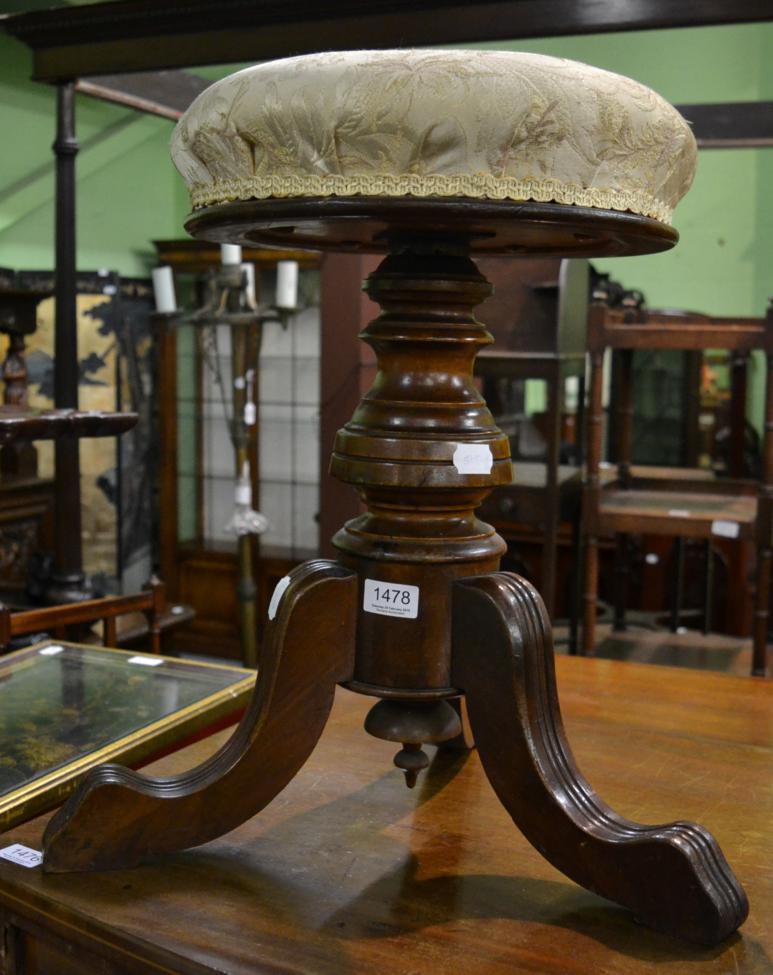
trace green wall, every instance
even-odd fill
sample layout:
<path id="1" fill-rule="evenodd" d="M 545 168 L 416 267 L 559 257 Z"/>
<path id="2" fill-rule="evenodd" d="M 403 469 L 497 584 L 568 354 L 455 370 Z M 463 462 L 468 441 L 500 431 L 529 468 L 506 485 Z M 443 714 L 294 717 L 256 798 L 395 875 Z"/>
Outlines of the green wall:
<path id="1" fill-rule="evenodd" d="M 145 275 L 152 260 L 150 240 L 183 235 L 182 221 L 187 210 L 186 194 L 169 158 L 168 145 L 173 123 L 78 95 L 76 110 L 76 128 L 81 150 L 77 158 L 77 262 L 80 269 L 110 268 L 126 275 Z M 51 148 L 55 132 L 55 92 L 51 87 L 29 81 L 32 68 L 28 48 L 9 37 L 0 35 L 0 130 L 4 133 L 0 163 L 0 265 L 20 269 L 44 269 L 53 267 L 54 166 Z"/>

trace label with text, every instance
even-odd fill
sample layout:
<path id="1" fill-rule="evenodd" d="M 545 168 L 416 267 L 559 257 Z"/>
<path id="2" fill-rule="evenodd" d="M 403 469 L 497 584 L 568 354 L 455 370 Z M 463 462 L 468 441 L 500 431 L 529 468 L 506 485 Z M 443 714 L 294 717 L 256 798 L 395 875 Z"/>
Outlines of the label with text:
<path id="1" fill-rule="evenodd" d="M 42 863 L 43 857 L 42 853 L 17 843 L 7 847 L 0 849 L 0 857 L 20 865 L 30 868 L 37 867 Z"/>
<path id="2" fill-rule="evenodd" d="M 457 471 L 461 474 L 490 474 L 493 463 L 493 455 L 488 444 L 458 443 L 453 455 L 453 463 Z"/>
<path id="3" fill-rule="evenodd" d="M 740 526 L 737 522 L 726 520 L 713 520 L 711 526 L 711 531 L 713 535 L 730 538 L 738 538 L 740 531 Z"/>
<path id="4" fill-rule="evenodd" d="M 401 584 L 365 579 L 364 583 L 363 606 L 363 611 L 397 618 L 416 619 L 418 615 L 420 590 L 418 586 Z"/>

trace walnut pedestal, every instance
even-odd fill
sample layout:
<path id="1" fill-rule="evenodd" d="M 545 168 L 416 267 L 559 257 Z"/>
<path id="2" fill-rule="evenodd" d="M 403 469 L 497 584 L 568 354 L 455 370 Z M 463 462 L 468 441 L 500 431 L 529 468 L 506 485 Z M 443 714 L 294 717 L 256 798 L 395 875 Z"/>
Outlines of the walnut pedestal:
<path id="1" fill-rule="evenodd" d="M 47 827 L 44 868 L 50 871 L 108 869 L 203 843 L 247 820 L 281 790 L 305 760 L 322 732 L 336 682 L 379 699 L 365 723 L 368 731 L 404 746 L 396 759 L 411 784 L 424 762 L 421 746 L 425 741 L 471 743 L 459 703 L 463 698 L 485 771 L 512 819 L 543 855 L 578 883 L 629 908 L 644 923 L 664 932 L 710 945 L 730 935 L 747 916 L 746 897 L 709 832 L 688 822 L 648 828 L 621 818 L 598 798 L 577 770 L 563 734 L 555 689 L 550 625 L 537 592 L 516 576 L 496 571 L 504 545 L 492 528 L 475 518 L 475 509 L 493 487 L 510 479 L 508 446 L 472 381 L 473 357 L 491 338 L 472 312 L 490 291 L 469 255 L 480 252 L 576 255 L 644 253 L 666 249 L 676 240 L 673 230 L 647 218 L 556 205 L 355 199 L 238 203 L 201 210 L 187 225 L 195 235 L 218 240 L 388 252 L 365 286 L 384 311 L 361 336 L 376 350 L 379 370 L 373 387 L 335 442 L 331 471 L 358 490 L 368 510 L 334 536 L 339 562 L 310 562 L 294 571 L 268 632 L 252 707 L 230 742 L 208 763 L 181 776 L 157 780 L 109 765 L 95 771 Z"/>

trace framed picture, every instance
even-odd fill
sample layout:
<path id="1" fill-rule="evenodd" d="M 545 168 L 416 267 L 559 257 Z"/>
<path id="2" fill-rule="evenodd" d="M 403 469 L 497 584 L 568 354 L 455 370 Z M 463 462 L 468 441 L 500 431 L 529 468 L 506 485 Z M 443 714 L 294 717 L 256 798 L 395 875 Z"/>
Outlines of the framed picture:
<path id="1" fill-rule="evenodd" d="M 239 667 L 198 662 L 48 640 L 0 658 L 0 829 L 4 830 L 62 803 L 92 767 L 111 761 L 136 767 L 236 721 L 246 707 L 255 682 L 255 673 Z"/>

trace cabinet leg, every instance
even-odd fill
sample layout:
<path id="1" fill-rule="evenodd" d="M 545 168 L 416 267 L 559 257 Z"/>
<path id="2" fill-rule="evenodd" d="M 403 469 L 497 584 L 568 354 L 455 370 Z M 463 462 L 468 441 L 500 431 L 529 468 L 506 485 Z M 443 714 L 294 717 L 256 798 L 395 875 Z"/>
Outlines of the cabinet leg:
<path id="1" fill-rule="evenodd" d="M 454 595 L 453 681 L 466 695 L 472 727 L 484 769 L 502 803 L 526 837 L 552 864 L 582 886 L 632 910 L 641 922 L 665 933 L 703 944 L 716 944 L 736 930 L 748 913 L 747 899 L 712 835 L 701 826 L 684 822 L 648 827 L 624 819 L 599 799 L 577 769 L 564 735 L 556 692 L 550 627 L 540 598 L 530 584 L 510 573 L 494 573 L 457 582 Z"/>
<path id="2" fill-rule="evenodd" d="M 153 778 L 113 764 L 93 769 L 80 788 L 50 822 L 44 837 L 44 870 L 52 872 L 81 871 L 130 867 L 150 857 L 203 844 L 233 829 L 263 808 L 290 782 L 311 753 L 323 729 L 332 706 L 336 683 L 352 678 L 357 599 L 357 577 L 334 562 L 310 561 L 293 571 L 276 618 L 268 624 L 261 659 L 262 664 L 250 706 L 232 737 L 212 758 L 191 771 L 169 778 Z"/>

